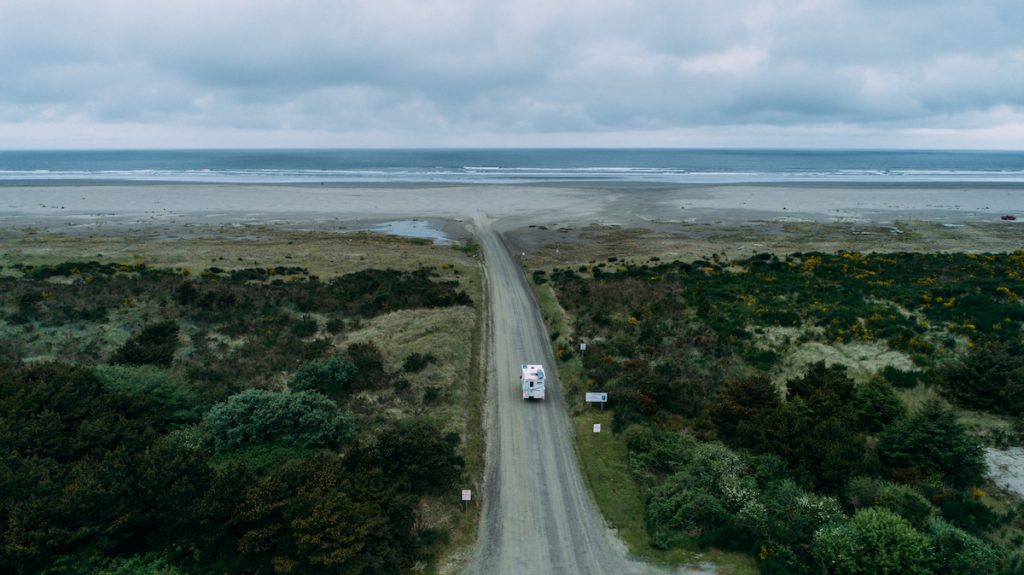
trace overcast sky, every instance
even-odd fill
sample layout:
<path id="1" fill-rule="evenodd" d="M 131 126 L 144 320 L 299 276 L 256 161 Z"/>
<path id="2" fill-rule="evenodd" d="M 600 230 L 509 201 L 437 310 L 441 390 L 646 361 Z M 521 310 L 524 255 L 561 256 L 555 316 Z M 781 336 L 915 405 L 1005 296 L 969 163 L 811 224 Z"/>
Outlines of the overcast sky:
<path id="1" fill-rule="evenodd" d="M 0 148 L 275 147 L 679 146 L 684 147 L 891 147 L 1024 149 L 1024 4 L 1019 0 L 321 0 L 0 0 Z"/>

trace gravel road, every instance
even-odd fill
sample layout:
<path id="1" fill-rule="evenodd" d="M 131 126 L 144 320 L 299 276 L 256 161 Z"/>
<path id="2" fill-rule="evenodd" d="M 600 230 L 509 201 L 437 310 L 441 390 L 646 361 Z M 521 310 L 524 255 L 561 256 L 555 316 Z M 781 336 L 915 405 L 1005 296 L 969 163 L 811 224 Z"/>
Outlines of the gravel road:
<path id="1" fill-rule="evenodd" d="M 581 479 L 555 370 L 547 370 L 547 400 L 526 402 L 520 398 L 519 366 L 524 363 L 538 363 L 554 367 L 547 333 L 521 269 L 489 221 L 479 216 L 474 222 L 484 256 L 490 312 L 489 337 L 490 354 L 488 400 L 485 419 L 488 432 L 487 463 L 479 546 L 467 569 L 470 573 L 545 574 L 617 574 L 649 571 L 649 566 L 628 559 L 625 547 L 605 525 Z"/>

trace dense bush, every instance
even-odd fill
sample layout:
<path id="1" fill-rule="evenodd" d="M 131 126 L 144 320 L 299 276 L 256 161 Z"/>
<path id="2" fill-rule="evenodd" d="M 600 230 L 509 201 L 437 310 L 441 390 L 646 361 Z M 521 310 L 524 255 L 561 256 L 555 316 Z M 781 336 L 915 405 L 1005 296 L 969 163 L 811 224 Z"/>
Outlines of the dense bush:
<path id="1" fill-rule="evenodd" d="M 94 368 L 97 376 L 107 390 L 114 392 L 146 399 L 163 414 L 164 418 L 173 424 L 180 425 L 198 422 L 209 407 L 206 401 L 187 380 L 182 373 L 154 366 L 98 365 Z"/>
<path id="2" fill-rule="evenodd" d="M 11 269 L 22 275 L 0 275 L 0 306 L 8 322 L 25 325 L 26 337 L 14 339 L 0 349 L 0 361 L 43 355 L 72 363 L 106 361 L 128 365 L 168 365 L 176 354 L 168 336 L 165 346 L 156 345 L 147 334 L 135 333 L 122 350 L 111 349 L 105 337 L 98 336 L 97 329 L 112 333 L 124 329 L 127 318 L 141 317 L 150 325 L 174 321 L 181 326 L 189 348 L 177 358 L 204 394 L 219 400 L 250 386 L 269 386 L 280 372 L 293 372 L 300 364 L 329 354 L 334 338 L 318 337 L 321 316 L 327 334 L 338 335 L 361 319 L 400 309 L 462 305 L 472 303 L 456 281 L 442 279 L 430 267 L 406 272 L 391 270 L 366 270 L 324 281 L 297 267 L 230 269 L 210 268 L 195 276 L 183 270 L 156 269 L 143 264 L 103 264 L 95 262 L 69 262 L 51 266 L 11 265 Z M 57 343 L 48 330 L 43 337 L 28 337 L 32 328 L 57 326 L 71 322 L 89 322 L 93 325 L 71 330 Z M 54 275 L 71 279 L 60 283 L 42 282 Z M 373 385 L 388 384 L 387 378 L 377 378 Z"/>
<path id="3" fill-rule="evenodd" d="M 873 507 L 885 509 L 900 516 L 917 529 L 923 529 L 935 513 L 935 509 L 930 502 L 922 495 L 909 486 L 867 477 L 859 477 L 851 480 L 845 489 L 846 503 L 855 510 Z"/>
<path id="4" fill-rule="evenodd" d="M 989 575 L 998 572 L 1002 560 L 997 551 L 979 539 L 940 519 L 934 519 L 927 525 L 927 532 L 931 538 L 932 567 L 935 575 Z"/>
<path id="5" fill-rule="evenodd" d="M 169 366 L 172 362 L 179 342 L 179 327 L 177 323 L 169 320 L 145 326 L 139 333 L 132 336 L 111 356 L 111 363 L 116 364 Z"/>
<path id="6" fill-rule="evenodd" d="M 432 353 L 425 353 L 413 352 L 408 355 L 403 362 L 403 371 L 410 373 L 415 373 L 421 371 L 431 364 L 437 362 L 437 358 Z"/>
<path id="7" fill-rule="evenodd" d="M 301 365 L 288 381 L 288 388 L 294 391 L 313 391 L 321 393 L 341 403 L 347 399 L 346 395 L 354 389 L 360 387 L 352 384 L 359 376 L 359 371 L 355 364 L 348 358 L 340 356 L 335 356 L 307 362 Z"/>
<path id="8" fill-rule="evenodd" d="M 905 520 L 892 512 L 872 508 L 857 512 L 849 522 L 822 529 L 815 535 L 813 551 L 823 571 L 833 575 L 931 575 L 931 552 L 928 537 L 917 531 Z"/>
<path id="9" fill-rule="evenodd" d="M 464 461 L 458 450 L 460 439 L 457 433 L 444 431 L 437 422 L 427 418 L 417 417 L 398 421 L 381 432 L 373 442 L 353 448 L 348 457 L 349 465 L 354 468 L 379 470 L 394 481 L 404 483 L 413 493 L 437 495 L 452 491 L 464 468 Z"/>
<path id="10" fill-rule="evenodd" d="M 266 444 L 275 444 L 298 447 L 337 447 L 346 443 L 352 435 L 350 418 L 342 412 L 334 402 L 320 394 L 306 391 L 282 393 L 256 389 L 250 389 L 233 396 L 225 402 L 213 406 L 203 420 L 202 427 L 210 436 L 217 450 L 230 450 Z"/>

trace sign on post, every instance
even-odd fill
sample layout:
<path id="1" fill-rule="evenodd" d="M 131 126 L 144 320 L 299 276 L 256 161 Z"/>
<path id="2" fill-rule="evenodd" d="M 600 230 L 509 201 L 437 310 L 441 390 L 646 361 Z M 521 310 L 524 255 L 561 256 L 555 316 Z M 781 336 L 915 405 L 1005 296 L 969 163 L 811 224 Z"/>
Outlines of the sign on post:
<path id="1" fill-rule="evenodd" d="M 601 425 L 600 423 L 597 423 L 593 424 L 593 432 L 596 433 L 600 433 L 601 431 Z"/>
<path id="2" fill-rule="evenodd" d="M 471 501 L 472 494 L 471 490 L 467 489 L 463 489 L 465 490 L 462 490 L 462 501 Z"/>
<path id="3" fill-rule="evenodd" d="M 608 394 L 605 392 L 586 392 L 586 403 L 600 403 L 602 410 L 604 405 L 608 400 Z"/>
<path id="4" fill-rule="evenodd" d="M 587 347 L 586 343 L 581 341 L 579 345 L 579 351 L 582 353 L 586 351 Z"/>

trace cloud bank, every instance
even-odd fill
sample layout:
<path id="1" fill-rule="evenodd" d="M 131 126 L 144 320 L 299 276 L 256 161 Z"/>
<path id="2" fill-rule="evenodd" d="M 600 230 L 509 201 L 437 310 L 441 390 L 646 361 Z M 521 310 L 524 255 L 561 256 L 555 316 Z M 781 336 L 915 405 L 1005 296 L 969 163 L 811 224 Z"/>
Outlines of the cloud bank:
<path id="1" fill-rule="evenodd" d="M 500 146 L 505 145 L 951 147 L 1024 148 L 1024 13 L 1016 0 L 947 0 L 887 2 L 872 0 L 640 0 L 563 1 L 537 0 L 297 0 L 179 0 L 157 3 L 128 0 L 6 0 L 0 12 L 0 147 L 333 146 Z"/>

